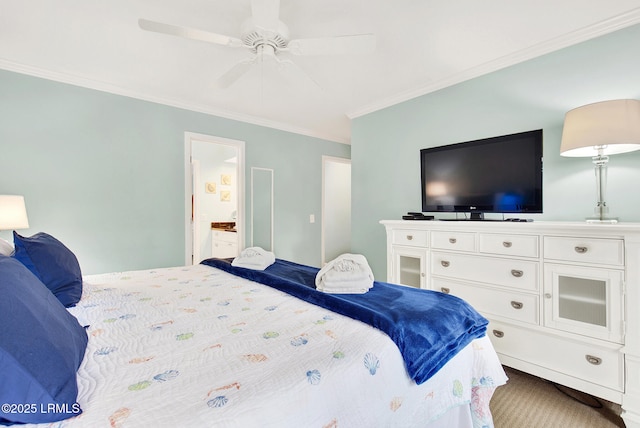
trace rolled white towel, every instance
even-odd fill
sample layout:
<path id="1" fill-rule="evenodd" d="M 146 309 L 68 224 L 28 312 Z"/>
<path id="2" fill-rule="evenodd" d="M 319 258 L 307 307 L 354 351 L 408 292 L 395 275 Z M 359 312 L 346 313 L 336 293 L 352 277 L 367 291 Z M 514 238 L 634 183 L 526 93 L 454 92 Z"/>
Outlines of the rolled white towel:
<path id="1" fill-rule="evenodd" d="M 316 289 L 323 292 L 327 293 L 344 294 L 363 294 L 367 292 L 372 286 L 365 284 L 361 287 L 352 284 L 348 286 L 342 287 L 332 285 L 327 287 L 322 286 L 318 286 Z"/>
<path id="2" fill-rule="evenodd" d="M 373 285 L 373 282 L 368 275 L 366 277 L 342 279 L 338 278 L 334 279 L 328 278 L 328 275 L 325 275 L 318 286 L 315 288 L 321 291 L 332 293 L 355 293 L 359 294 L 364 293 L 370 289 Z"/>
<path id="3" fill-rule="evenodd" d="M 359 254 L 351 254 L 347 253 L 339 256 L 335 259 L 327 263 L 318 273 L 315 280 L 316 288 L 321 291 L 340 293 L 363 293 L 369 290 L 373 285 L 374 278 L 370 267 L 365 257 Z"/>
<path id="4" fill-rule="evenodd" d="M 267 251 L 259 247 L 250 247 L 241 251 L 239 255 L 231 262 L 232 266 L 256 270 L 263 270 L 275 262 L 275 255 L 273 252 Z"/>
<path id="5" fill-rule="evenodd" d="M 358 280 L 352 279 L 347 280 L 337 279 L 329 279 L 323 278 L 318 286 L 323 286 L 324 288 L 335 287 L 341 288 L 354 286 L 361 287 L 365 286 L 369 289 L 374 283 L 368 278 L 362 278 Z"/>
<path id="6" fill-rule="evenodd" d="M 370 274 L 365 270 L 361 269 L 350 271 L 339 271 L 332 269 L 325 273 L 322 279 L 326 282 L 334 281 L 339 282 L 348 282 L 372 280 Z"/>

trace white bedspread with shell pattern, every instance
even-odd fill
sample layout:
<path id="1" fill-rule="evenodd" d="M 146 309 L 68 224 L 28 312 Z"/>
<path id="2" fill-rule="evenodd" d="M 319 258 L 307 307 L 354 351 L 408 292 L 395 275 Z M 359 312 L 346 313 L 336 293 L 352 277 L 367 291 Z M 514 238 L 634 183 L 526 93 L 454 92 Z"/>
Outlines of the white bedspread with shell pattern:
<path id="1" fill-rule="evenodd" d="M 475 340 L 426 383 L 417 386 L 407 375 L 398 348 L 385 334 L 367 325 L 300 300 L 266 286 L 240 278 L 207 266 L 195 266 L 86 276 L 82 300 L 71 312 L 88 328 L 89 342 L 85 358 L 78 372 L 79 402 L 84 412 L 80 416 L 57 423 L 55 427 L 147 427 L 153 426 L 228 427 L 400 427 L 423 426 L 454 406 L 469 405 L 475 426 L 492 426 L 488 403 L 494 388 L 507 380 L 487 337 Z"/>

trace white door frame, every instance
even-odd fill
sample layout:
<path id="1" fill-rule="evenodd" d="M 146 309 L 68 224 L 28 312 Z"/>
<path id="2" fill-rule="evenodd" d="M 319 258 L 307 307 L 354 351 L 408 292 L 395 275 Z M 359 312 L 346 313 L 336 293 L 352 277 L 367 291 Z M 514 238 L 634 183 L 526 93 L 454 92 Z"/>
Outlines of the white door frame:
<path id="1" fill-rule="evenodd" d="M 195 245 L 194 238 L 200 236 L 200 221 L 193 221 L 198 217 L 196 214 L 201 212 L 200 205 L 200 198 L 196 197 L 196 193 L 192 191 L 195 188 L 196 184 L 200 182 L 200 161 L 197 159 L 192 159 L 190 165 L 192 169 L 191 172 L 192 205 L 191 224 L 191 257 L 192 263 L 196 260 L 201 260 L 201 256 L 200 245 Z"/>
<path id="2" fill-rule="evenodd" d="M 238 192 L 237 199 L 237 216 L 236 225 L 239 251 L 244 249 L 245 217 L 245 142 L 243 141 L 190 132 L 185 132 L 184 143 L 184 168 L 185 174 L 184 178 L 185 190 L 184 208 L 185 260 L 185 265 L 190 265 L 194 264 L 193 243 L 194 224 L 193 187 L 192 154 L 192 141 L 199 141 L 225 145 L 233 147 L 237 149 L 237 175 L 236 179 Z"/>

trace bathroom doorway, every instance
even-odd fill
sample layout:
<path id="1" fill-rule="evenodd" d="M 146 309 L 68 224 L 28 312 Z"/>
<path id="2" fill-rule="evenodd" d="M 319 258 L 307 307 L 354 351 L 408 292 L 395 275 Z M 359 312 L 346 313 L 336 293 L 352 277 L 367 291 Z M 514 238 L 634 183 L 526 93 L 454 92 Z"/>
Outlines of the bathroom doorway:
<path id="1" fill-rule="evenodd" d="M 244 200 L 245 196 L 244 175 L 244 142 L 208 135 L 185 132 L 185 265 L 198 264 L 201 260 L 212 257 L 232 257 L 244 247 Z"/>

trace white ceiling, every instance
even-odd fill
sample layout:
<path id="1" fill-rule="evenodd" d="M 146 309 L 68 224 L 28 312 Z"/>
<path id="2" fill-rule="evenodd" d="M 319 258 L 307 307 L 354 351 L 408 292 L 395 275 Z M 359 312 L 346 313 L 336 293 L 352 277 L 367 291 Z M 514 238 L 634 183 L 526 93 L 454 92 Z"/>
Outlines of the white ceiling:
<path id="1" fill-rule="evenodd" d="M 186 26 L 239 38 L 241 23 L 251 15 L 251 0 L 1 0 L 0 5 L 0 68 L 134 97 L 345 143 L 350 141 L 350 119 L 458 82 L 640 22 L 640 0 L 281 0 L 280 19 L 288 25 L 291 39 L 367 33 L 375 34 L 377 42 L 376 52 L 370 55 L 290 57 L 304 72 L 294 69 L 254 68 L 228 89 L 216 89 L 216 79 L 239 61 L 249 56 L 249 51 L 143 31 L 137 26 L 139 18 Z M 309 82 L 305 74 L 317 82 L 319 87 Z"/>

